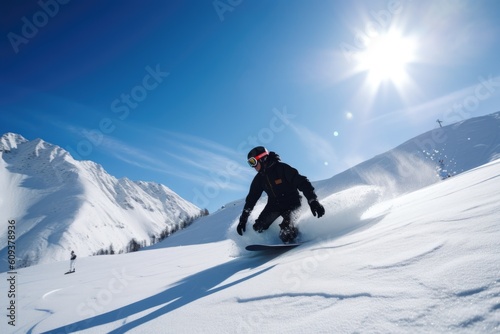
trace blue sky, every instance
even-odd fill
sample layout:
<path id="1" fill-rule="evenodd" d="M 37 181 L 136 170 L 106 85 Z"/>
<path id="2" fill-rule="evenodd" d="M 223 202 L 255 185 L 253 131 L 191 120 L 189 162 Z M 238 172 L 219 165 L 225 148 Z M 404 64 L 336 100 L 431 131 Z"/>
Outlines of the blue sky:
<path id="1" fill-rule="evenodd" d="M 212 211 L 229 202 L 245 196 L 254 171 L 246 165 L 246 154 L 253 146 L 263 145 L 279 153 L 281 157 L 313 181 L 325 179 L 436 127 L 438 118 L 446 124 L 498 111 L 500 103 L 499 21 L 500 1 L 435 0 L 431 1 L 302 1 L 294 0 L 99 1 L 40 0 L 2 3 L 1 20 L 2 36 L 0 74 L 0 133 L 15 132 L 29 139 L 41 138 L 67 150 L 77 159 L 95 161 L 116 177 L 163 183 L 187 200 Z"/>

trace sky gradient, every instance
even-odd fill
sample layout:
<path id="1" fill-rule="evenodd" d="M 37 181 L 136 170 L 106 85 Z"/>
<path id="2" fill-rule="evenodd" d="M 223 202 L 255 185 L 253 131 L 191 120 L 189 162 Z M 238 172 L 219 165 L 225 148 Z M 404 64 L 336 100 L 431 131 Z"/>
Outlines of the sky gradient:
<path id="1" fill-rule="evenodd" d="M 0 134 L 15 131 L 30 140 L 40 138 L 66 149 L 77 159 L 98 162 L 113 176 L 165 184 L 184 198 L 211 212 L 231 201 L 245 197 L 254 172 L 246 163 L 246 154 L 255 145 L 265 145 L 313 181 L 325 179 L 438 126 L 437 118 L 445 125 L 500 110 L 500 43 L 499 2 L 494 0 L 474 1 L 457 0 L 391 1 L 284 1 L 243 0 L 163 1 L 94 1 L 43 0 L 10 2 L 1 5 Z"/>

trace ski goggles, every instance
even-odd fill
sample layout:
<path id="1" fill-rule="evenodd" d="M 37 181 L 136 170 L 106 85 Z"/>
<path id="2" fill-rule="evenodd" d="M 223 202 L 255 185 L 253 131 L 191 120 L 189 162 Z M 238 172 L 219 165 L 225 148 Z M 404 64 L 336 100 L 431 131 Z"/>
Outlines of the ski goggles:
<path id="1" fill-rule="evenodd" d="M 268 153 L 267 151 L 260 154 L 255 157 L 252 157 L 248 159 L 248 162 L 249 166 L 253 168 L 257 166 L 259 160 L 263 157 L 269 154 Z"/>

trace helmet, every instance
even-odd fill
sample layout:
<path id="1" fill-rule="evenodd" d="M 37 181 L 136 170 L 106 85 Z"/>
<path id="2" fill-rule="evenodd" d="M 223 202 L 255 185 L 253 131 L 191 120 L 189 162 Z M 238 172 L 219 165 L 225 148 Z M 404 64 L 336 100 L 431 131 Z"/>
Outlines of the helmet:
<path id="1" fill-rule="evenodd" d="M 249 165 L 252 167 L 256 166 L 259 160 L 266 161 L 268 154 L 269 156 L 269 152 L 265 147 L 261 146 L 257 146 L 251 150 L 250 151 L 247 156 Z"/>

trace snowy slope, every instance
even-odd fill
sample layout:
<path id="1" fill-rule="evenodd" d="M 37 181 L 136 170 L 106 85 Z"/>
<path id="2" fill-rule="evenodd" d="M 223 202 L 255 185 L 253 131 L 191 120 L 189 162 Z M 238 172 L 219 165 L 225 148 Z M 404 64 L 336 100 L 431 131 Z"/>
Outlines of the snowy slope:
<path id="1" fill-rule="evenodd" d="M 356 170 L 315 184 L 328 213 L 319 220 L 304 209 L 298 222 L 303 245 L 284 253 L 259 254 L 245 251 L 244 244 L 261 242 L 277 242 L 278 227 L 273 225 L 267 233 L 257 234 L 249 228 L 242 238 L 236 234 L 235 227 L 244 202 L 238 200 L 159 243 L 135 253 L 107 256 L 78 258 L 76 274 L 62 275 L 69 269 L 69 260 L 21 269 L 14 274 L 2 274 L 0 280 L 4 282 L 13 275 L 16 280 L 16 326 L 10 326 L 7 319 L 0 324 L 2 333 L 64 333 L 77 331 L 83 333 L 421 333 L 500 333 L 500 167 L 498 137 L 498 113 L 484 118 L 474 119 L 443 129 L 450 132 L 447 140 L 424 152 L 417 142 L 409 141 L 389 153 L 388 157 L 378 156 L 358 166 Z M 432 182 L 422 182 L 419 190 L 411 191 L 402 184 L 410 164 L 400 166 L 406 159 L 394 159 L 400 152 L 412 154 L 425 154 L 427 162 L 418 167 L 433 177 Z M 445 157 L 456 162 L 457 175 L 443 180 L 436 176 L 435 159 Z M 385 166 L 369 176 L 370 167 Z M 10 301 L 3 298 L 0 307 L 5 310 Z M 265 205 L 261 200 L 250 219 Z M 478 166 L 470 171 L 467 166 Z"/>
<path id="2" fill-rule="evenodd" d="M 115 252 L 123 251 L 133 238 L 140 243 L 150 244 L 152 235 L 159 236 L 161 232 L 169 227 L 173 229 L 181 222 L 192 218 L 200 214 L 200 209 L 181 198 L 166 186 L 145 182 L 134 182 L 125 178 L 117 179 L 107 173 L 101 166 L 90 161 L 75 161 L 66 150 L 38 139 L 29 141 L 18 135 L 9 133 L 3 136 L 0 141 L 0 188 L 5 191 L 0 200 L 0 221 L 2 228 L 0 240 L 1 271 L 6 271 L 6 234 L 8 220 L 16 220 L 16 229 L 18 266 L 52 262 L 66 259 L 69 251 L 74 249 L 81 257 L 91 255 L 101 250 L 109 250 L 112 245 Z"/>
<path id="3" fill-rule="evenodd" d="M 62 275 L 68 269 L 68 261 L 30 267 L 17 271 L 18 324 L 9 327 L 4 319 L 1 325 L 9 333 L 62 333 L 78 331 L 82 333 L 247 333 L 494 333 L 500 330 L 500 204 L 500 159 L 414 192 L 373 205 L 366 201 L 366 188 L 360 187 L 322 199 L 328 212 L 321 220 L 305 214 L 299 223 L 302 232 L 315 238 L 288 252 L 264 254 L 246 252 L 238 245 L 241 238 L 234 233 L 236 209 L 223 210 L 200 221 L 152 248 L 129 254 L 85 258 L 78 261 L 76 274 Z M 216 235 L 197 245 L 191 239 L 212 234 Z M 251 231 L 244 235 L 249 240 L 259 240 L 263 237 Z M 352 199 L 343 209 L 337 209 L 339 200 Z M 229 239 L 219 240 L 221 231 L 227 232 Z M 192 241 L 181 247 L 186 240 Z"/>

